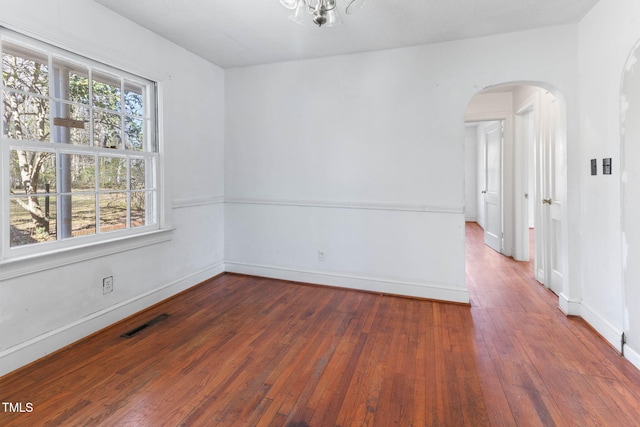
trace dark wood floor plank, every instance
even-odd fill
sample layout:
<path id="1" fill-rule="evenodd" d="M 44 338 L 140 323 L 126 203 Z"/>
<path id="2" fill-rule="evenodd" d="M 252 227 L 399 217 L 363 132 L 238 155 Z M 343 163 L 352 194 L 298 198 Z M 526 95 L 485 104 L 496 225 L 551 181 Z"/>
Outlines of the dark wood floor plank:
<path id="1" fill-rule="evenodd" d="M 23 369 L 0 378 L 0 402 L 31 402 L 33 413 L 0 413 L 0 426 L 69 425 L 308 426 L 471 425 L 475 426 L 636 425 L 640 417 L 640 372 L 619 355 L 580 319 L 566 317 L 557 309 L 557 297 L 534 280 L 531 263 L 517 263 L 484 246 L 480 227 L 467 225 L 467 270 L 471 307 L 300 284 L 232 274 L 223 275 L 123 321 Z M 166 312 L 170 316 L 126 340 L 120 335 Z"/>
<path id="2" fill-rule="evenodd" d="M 366 329 L 368 338 L 363 349 L 363 355 L 360 359 L 361 363 L 357 365 L 350 385 L 346 392 L 341 410 L 336 421 L 336 425 L 344 426 L 351 425 L 373 425 L 378 410 L 378 406 L 383 386 L 386 360 L 389 349 L 389 345 L 380 345 L 385 339 L 388 330 L 386 324 L 390 320 L 385 314 L 389 312 L 391 299 L 374 299 L 371 312 L 373 315 L 368 315 L 367 324 L 371 326 Z"/>

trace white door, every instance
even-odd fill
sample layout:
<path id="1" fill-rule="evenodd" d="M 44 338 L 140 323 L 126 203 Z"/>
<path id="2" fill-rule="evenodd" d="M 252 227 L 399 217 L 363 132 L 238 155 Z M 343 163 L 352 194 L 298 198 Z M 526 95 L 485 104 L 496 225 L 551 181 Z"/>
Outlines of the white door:
<path id="1" fill-rule="evenodd" d="M 485 185 L 482 191 L 484 198 L 484 209 L 485 221 L 484 236 L 485 244 L 498 252 L 502 252 L 502 205 L 501 201 L 502 189 L 502 153 L 503 131 L 503 123 L 500 121 L 486 127 L 485 132 Z"/>
<path id="2" fill-rule="evenodd" d="M 566 163 L 564 138 L 562 134 L 563 129 L 560 122 L 560 113 L 559 104 L 551 94 L 546 94 L 541 97 L 537 150 L 538 169 L 536 199 L 537 203 L 536 228 L 535 227 L 536 251 L 535 264 L 536 278 L 547 287 L 557 294 L 562 292 L 563 271 L 562 266 L 562 240 L 563 204 L 566 200 L 566 192 L 561 180 Z"/>

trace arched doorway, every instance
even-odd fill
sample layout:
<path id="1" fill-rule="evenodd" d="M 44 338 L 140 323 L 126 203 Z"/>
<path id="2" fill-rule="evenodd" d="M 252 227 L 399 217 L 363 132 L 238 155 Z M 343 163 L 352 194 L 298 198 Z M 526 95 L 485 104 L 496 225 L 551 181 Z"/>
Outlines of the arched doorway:
<path id="1" fill-rule="evenodd" d="M 500 235 L 499 252 L 520 261 L 534 260 L 536 279 L 559 295 L 563 289 L 563 275 L 569 260 L 566 248 L 566 124 L 566 108 L 562 96 L 547 85 L 539 83 L 520 82 L 497 85 L 480 91 L 469 102 L 465 116 L 468 135 L 470 124 L 478 123 L 479 128 L 489 121 L 499 121 L 503 125 L 500 145 L 478 138 L 480 145 L 476 150 L 476 180 L 469 179 L 469 171 L 466 172 L 466 206 L 478 202 L 476 212 L 486 215 L 477 222 L 484 223 L 486 235 Z M 498 190 L 499 209 L 491 209 L 488 197 L 494 198 L 495 188 L 489 188 L 498 179 Z M 534 254 L 529 252 L 529 236 L 534 236 L 535 246 Z M 467 189 L 470 185 L 476 188 L 475 194 Z M 494 166 L 497 158 L 499 169 Z M 496 233 L 496 223 L 500 228 Z M 485 174 L 497 174 L 491 177 Z"/>
<path id="2" fill-rule="evenodd" d="M 623 290 L 623 335 L 621 347 L 622 353 L 637 366 L 640 366 L 640 312 L 634 308 L 640 300 L 640 246 L 640 223 L 637 219 L 640 215 L 640 170 L 637 166 L 640 155 L 640 75 L 638 71 L 640 54 L 640 41 L 632 51 L 628 58 L 623 72 L 621 88 L 621 168 L 622 218 Z"/>

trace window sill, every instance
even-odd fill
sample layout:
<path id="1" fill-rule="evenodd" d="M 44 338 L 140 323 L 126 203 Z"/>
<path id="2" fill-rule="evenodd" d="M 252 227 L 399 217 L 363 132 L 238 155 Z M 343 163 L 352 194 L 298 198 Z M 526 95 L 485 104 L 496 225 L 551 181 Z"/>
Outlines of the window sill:
<path id="1" fill-rule="evenodd" d="M 33 255 L 16 258 L 11 258 L 0 262 L 0 282 L 10 279 L 56 268 L 113 254 L 132 250 L 168 241 L 172 239 L 173 229 L 162 229 L 140 234 L 118 238 L 112 240 L 93 243 L 60 250 L 40 253 Z"/>

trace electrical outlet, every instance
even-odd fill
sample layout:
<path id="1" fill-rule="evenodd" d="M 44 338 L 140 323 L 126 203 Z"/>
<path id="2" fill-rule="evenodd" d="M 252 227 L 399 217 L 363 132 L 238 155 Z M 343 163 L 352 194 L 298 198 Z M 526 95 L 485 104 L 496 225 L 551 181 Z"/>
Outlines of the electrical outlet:
<path id="1" fill-rule="evenodd" d="M 325 261 L 325 252 L 322 250 L 318 250 L 318 261 L 323 262 Z"/>
<path id="2" fill-rule="evenodd" d="M 113 276 L 111 276 L 103 278 L 103 294 L 111 293 L 113 290 Z"/>

